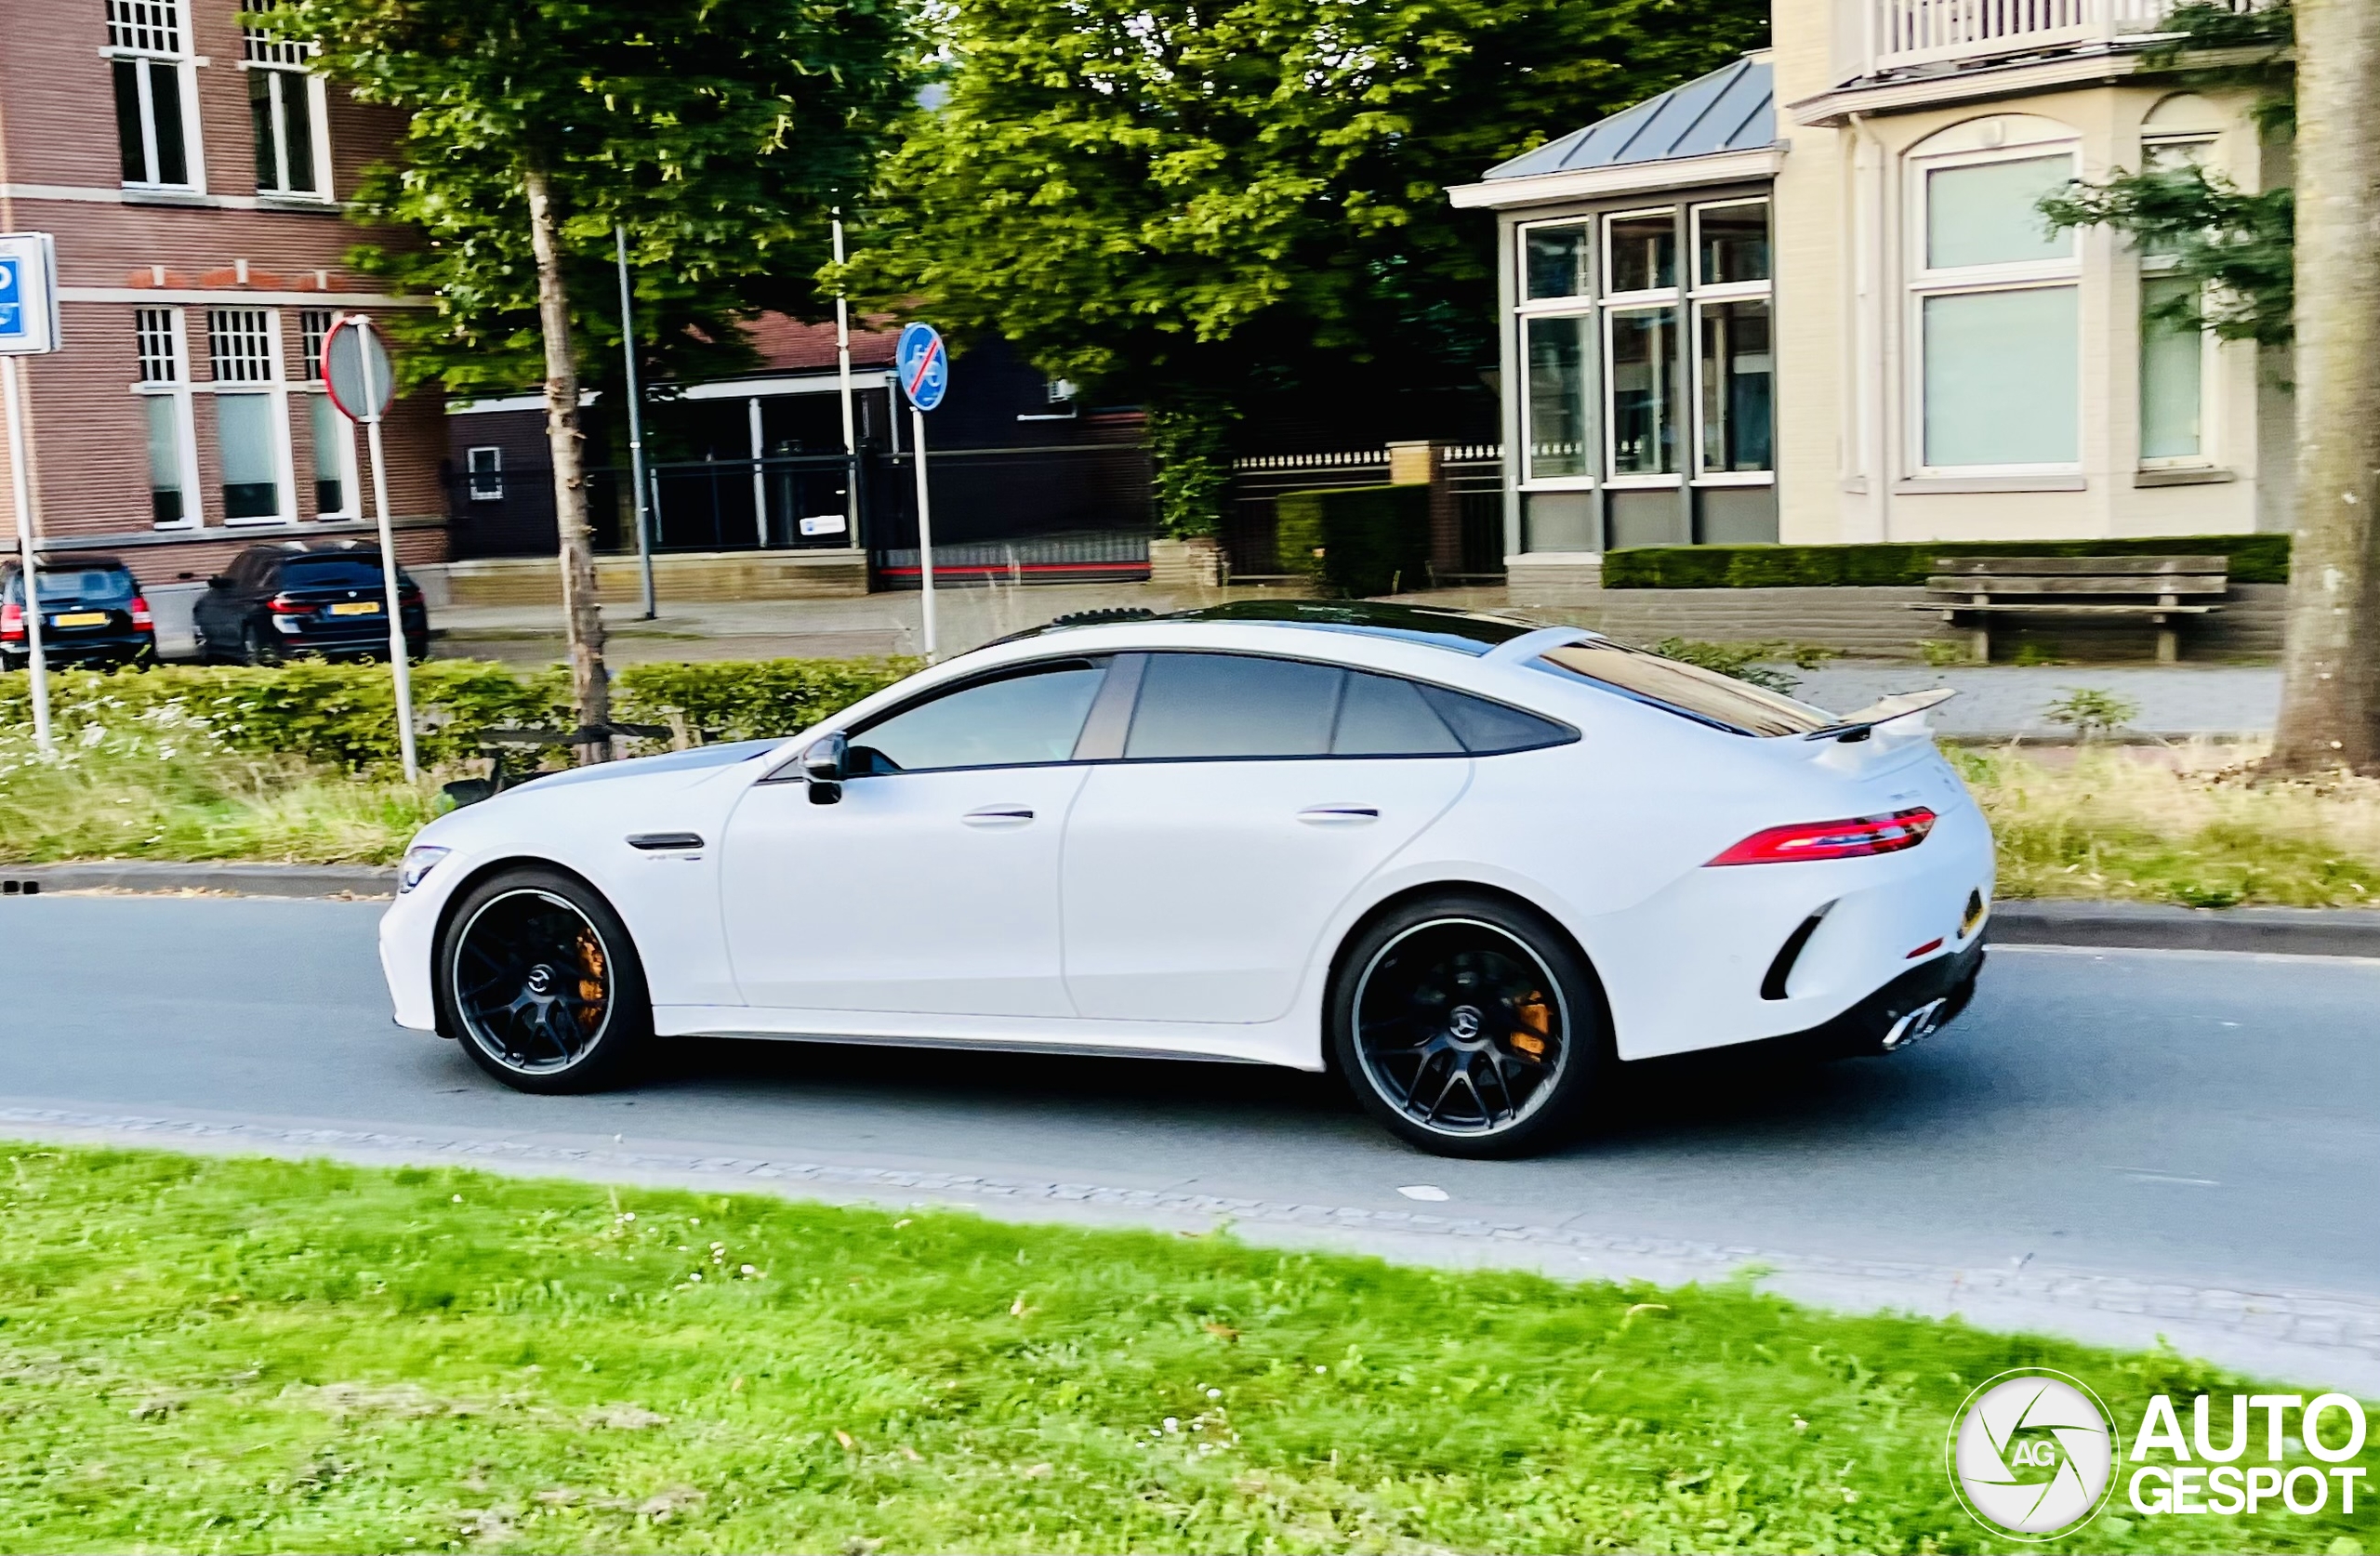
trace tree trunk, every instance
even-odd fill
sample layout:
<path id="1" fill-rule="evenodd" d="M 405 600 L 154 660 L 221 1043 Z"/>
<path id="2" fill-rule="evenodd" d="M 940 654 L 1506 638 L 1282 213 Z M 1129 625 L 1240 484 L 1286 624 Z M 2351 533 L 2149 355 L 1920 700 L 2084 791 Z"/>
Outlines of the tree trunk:
<path id="1" fill-rule="evenodd" d="M 2380 261 L 2373 247 L 2380 228 L 2380 142 L 2370 126 L 2370 85 L 2380 78 L 2380 8 L 2368 0 L 2299 0 L 2296 6 L 2295 406 L 2297 446 L 2295 516 L 2287 611 L 2283 696 L 2269 770 L 2303 773 L 2340 769 L 2380 773 L 2380 574 L 2373 508 L 2380 501 Z"/>
<path id="2" fill-rule="evenodd" d="M 563 608 L 575 705 L 580 729 L 607 726 L 611 720 L 607 670 L 603 660 L 604 628 L 598 605 L 579 412 L 579 387 L 572 347 L 568 301 L 562 271 L 558 229 L 546 172 L 534 166 L 523 173 L 538 279 L 539 313 L 546 363 L 547 424 L 552 466 Z M 582 765 L 607 760 L 612 751 L 609 740 L 575 746 Z"/>

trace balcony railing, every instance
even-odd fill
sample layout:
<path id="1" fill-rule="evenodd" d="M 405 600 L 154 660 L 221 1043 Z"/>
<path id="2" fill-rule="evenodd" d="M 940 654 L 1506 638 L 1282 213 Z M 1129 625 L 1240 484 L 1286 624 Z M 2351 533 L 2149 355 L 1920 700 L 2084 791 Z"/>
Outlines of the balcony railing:
<path id="1" fill-rule="evenodd" d="M 2175 0 L 1873 0 L 1873 69 L 1879 72 L 1931 62 L 2014 55 L 2154 33 L 2174 7 Z"/>

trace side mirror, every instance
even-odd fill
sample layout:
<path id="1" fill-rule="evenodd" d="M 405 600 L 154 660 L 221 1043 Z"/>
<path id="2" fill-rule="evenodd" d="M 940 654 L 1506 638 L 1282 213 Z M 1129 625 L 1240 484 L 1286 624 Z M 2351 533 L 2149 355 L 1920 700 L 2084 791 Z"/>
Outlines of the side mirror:
<path id="1" fill-rule="evenodd" d="M 837 804 L 841 797 L 841 785 L 847 775 L 849 742 L 844 734 L 836 732 L 821 737 L 804 751 L 800 764 L 809 784 L 809 797 L 812 804 Z"/>

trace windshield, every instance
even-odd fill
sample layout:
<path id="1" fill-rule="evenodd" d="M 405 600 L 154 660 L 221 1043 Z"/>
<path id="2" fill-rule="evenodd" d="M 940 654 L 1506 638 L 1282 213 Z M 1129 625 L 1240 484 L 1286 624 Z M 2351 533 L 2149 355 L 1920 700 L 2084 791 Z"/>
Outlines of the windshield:
<path id="1" fill-rule="evenodd" d="M 281 586 L 285 588 L 381 589 L 383 583 L 380 562 L 377 556 L 345 556 L 331 558 L 311 558 L 289 560 L 283 565 Z"/>
<path id="2" fill-rule="evenodd" d="M 1761 736 L 1803 735 L 1839 722 L 1834 714 L 1704 668 L 1603 640 L 1549 649 L 1534 665 L 1539 668 L 1582 680 L 1735 732 Z"/>
<path id="3" fill-rule="evenodd" d="M 37 574 L 38 592 L 45 605 L 72 601 L 95 603 L 128 601 L 137 590 L 131 574 L 121 569 L 86 569 L 56 570 L 44 566 Z M 11 602 L 23 603 L 21 575 L 14 571 L 8 575 L 6 598 Z"/>

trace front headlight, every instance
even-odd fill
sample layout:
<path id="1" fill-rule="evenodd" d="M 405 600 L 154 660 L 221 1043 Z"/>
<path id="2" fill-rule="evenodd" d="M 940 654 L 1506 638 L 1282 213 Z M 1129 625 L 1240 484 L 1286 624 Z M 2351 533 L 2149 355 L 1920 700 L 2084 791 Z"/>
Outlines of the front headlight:
<path id="1" fill-rule="evenodd" d="M 432 845 L 416 845 L 408 850 L 400 866 L 398 890 L 401 894 L 413 890 L 439 863 L 452 851 L 449 848 Z"/>

